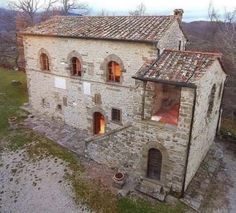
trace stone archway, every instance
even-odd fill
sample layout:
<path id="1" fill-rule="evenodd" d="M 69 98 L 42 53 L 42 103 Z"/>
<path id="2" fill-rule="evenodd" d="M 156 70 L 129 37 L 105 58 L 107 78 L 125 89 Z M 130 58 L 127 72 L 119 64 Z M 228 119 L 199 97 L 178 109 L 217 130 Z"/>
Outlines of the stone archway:
<path id="1" fill-rule="evenodd" d="M 160 180 L 161 176 L 162 159 L 162 155 L 160 151 L 158 149 L 152 148 L 148 150 L 148 158 L 147 173 L 147 177 L 151 179 Z"/>
<path id="2" fill-rule="evenodd" d="M 103 70 L 103 75 L 104 81 L 107 81 L 108 75 L 108 64 L 111 62 L 117 62 L 115 63 L 119 64 L 121 71 L 122 74 L 120 78 L 120 81 L 122 84 L 123 80 L 123 74 L 125 71 L 124 64 L 120 57 L 114 54 L 110 54 L 112 55 L 109 55 L 105 58 L 100 67 L 101 70 Z"/>
<path id="3" fill-rule="evenodd" d="M 141 175 L 146 178 L 154 179 L 157 181 L 158 181 L 164 185 L 168 185 L 167 175 L 170 173 L 170 165 L 169 158 L 167 150 L 164 146 L 163 144 L 156 142 L 151 142 L 149 141 L 143 148 L 142 152 L 141 169 Z M 153 163 L 154 165 L 154 178 L 152 175 L 151 178 L 148 174 L 148 167 L 150 166 L 149 163 L 150 163 L 149 158 L 154 156 L 154 158 L 155 158 Z M 157 151 L 152 151 L 152 153 L 150 153 L 150 150 L 155 150 Z M 155 169 L 159 171 L 157 171 L 155 173 Z M 159 164 L 155 166 L 155 164 Z"/>
<path id="4" fill-rule="evenodd" d="M 105 118 L 103 114 L 99 112 L 94 112 L 93 115 L 93 131 L 94 135 L 98 135 L 106 133 L 105 132 L 106 125 L 105 121 Z"/>
<path id="5" fill-rule="evenodd" d="M 68 67 L 67 66 L 68 74 L 69 75 L 71 75 L 72 63 L 72 58 L 77 58 L 79 60 L 81 68 L 81 74 L 83 75 L 84 72 L 85 74 L 85 70 L 83 65 L 83 61 L 82 56 L 76 51 L 74 50 L 70 52 L 67 57 L 67 61 Z"/>
<path id="6" fill-rule="evenodd" d="M 52 71 L 53 69 L 53 59 L 52 61 L 51 56 L 47 50 L 43 48 L 41 48 L 38 52 L 37 63 L 38 69 L 41 70 L 41 65 L 42 67 L 41 60 L 41 55 L 44 54 L 48 57 L 49 69 L 50 70 Z"/>

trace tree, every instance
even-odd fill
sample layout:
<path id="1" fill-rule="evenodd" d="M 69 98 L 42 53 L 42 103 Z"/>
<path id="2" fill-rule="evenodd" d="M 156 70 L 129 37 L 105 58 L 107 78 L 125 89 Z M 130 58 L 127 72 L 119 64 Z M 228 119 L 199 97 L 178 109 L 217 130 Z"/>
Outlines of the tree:
<path id="1" fill-rule="evenodd" d="M 62 6 L 62 11 L 64 15 L 68 15 L 72 10 L 80 10 L 80 14 L 83 15 L 88 13 L 89 9 L 87 4 L 85 3 L 81 3 L 76 0 L 61 0 Z"/>
<path id="2" fill-rule="evenodd" d="M 225 55 L 227 57 L 231 60 L 232 64 L 236 66 L 236 8 L 231 11 L 225 11 L 222 17 L 219 15 L 218 11 L 216 11 L 214 7 L 211 3 L 208 11 L 211 24 L 215 26 L 213 34 L 214 34 L 214 39 L 218 47 Z"/>
<path id="3" fill-rule="evenodd" d="M 9 3 L 9 7 L 16 11 L 20 12 L 24 18 L 28 22 L 28 26 L 32 26 L 35 22 L 35 19 L 39 10 L 42 10 L 42 13 L 49 13 L 51 9 L 52 9 L 54 4 L 58 2 L 58 0 L 45 0 L 43 4 L 42 1 L 38 0 L 19 0 L 17 1 L 12 1 Z"/>
<path id="4" fill-rule="evenodd" d="M 40 7 L 39 2 L 41 1 L 37 0 L 18 0 L 17 2 L 13 1 L 9 3 L 10 8 L 12 8 L 12 9 L 20 12 L 24 14 L 25 18 L 28 20 L 29 24 L 29 25 L 33 25 L 35 16 Z"/>
<path id="5" fill-rule="evenodd" d="M 128 13 L 132 16 L 141 16 L 145 15 L 146 9 L 146 5 L 145 7 L 144 3 L 140 3 L 134 11 L 131 11 Z"/>

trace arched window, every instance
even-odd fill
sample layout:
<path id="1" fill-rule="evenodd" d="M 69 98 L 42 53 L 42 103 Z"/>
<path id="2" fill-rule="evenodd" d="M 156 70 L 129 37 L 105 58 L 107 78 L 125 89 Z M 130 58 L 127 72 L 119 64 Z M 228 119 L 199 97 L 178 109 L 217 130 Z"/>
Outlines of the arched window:
<path id="1" fill-rule="evenodd" d="M 152 148 L 152 149 L 149 150 L 148 155 L 148 164 L 147 173 L 147 177 L 153 179 L 160 180 L 161 176 L 162 159 L 162 155 L 160 151 L 157 149 Z"/>
<path id="2" fill-rule="evenodd" d="M 108 81 L 113 82 L 120 82 L 121 78 L 121 69 L 120 65 L 116 62 L 114 61 L 110 61 L 108 64 Z"/>
<path id="3" fill-rule="evenodd" d="M 210 97 L 209 98 L 209 102 L 207 114 L 208 118 L 210 116 L 213 110 L 214 104 L 215 95 L 216 89 L 216 85 L 214 84 L 211 90 Z"/>
<path id="4" fill-rule="evenodd" d="M 80 60 L 76 57 L 72 57 L 71 62 L 71 74 L 74 76 L 81 76 L 81 65 Z"/>
<path id="5" fill-rule="evenodd" d="M 48 71 L 49 71 L 49 60 L 48 56 L 44 53 L 43 52 L 40 56 L 40 58 L 41 70 Z"/>

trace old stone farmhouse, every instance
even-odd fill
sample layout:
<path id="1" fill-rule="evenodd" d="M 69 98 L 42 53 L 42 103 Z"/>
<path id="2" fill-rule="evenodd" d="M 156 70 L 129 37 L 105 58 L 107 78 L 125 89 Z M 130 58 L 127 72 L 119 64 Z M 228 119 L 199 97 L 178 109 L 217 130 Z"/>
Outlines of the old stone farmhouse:
<path id="1" fill-rule="evenodd" d="M 137 189 L 154 197 L 160 198 L 160 194 L 171 192 L 182 196 L 214 140 L 220 119 L 222 93 L 226 76 L 222 68 L 220 54 L 189 51 L 185 51 L 187 39 L 181 28 L 181 22 L 183 10 L 179 9 L 169 16 L 135 16 L 77 17 L 56 17 L 22 32 L 23 36 L 30 105 L 34 110 L 79 129 L 86 130 L 88 135 L 86 142 L 86 155 L 99 163 L 124 171 L 135 179 L 137 183 Z"/>

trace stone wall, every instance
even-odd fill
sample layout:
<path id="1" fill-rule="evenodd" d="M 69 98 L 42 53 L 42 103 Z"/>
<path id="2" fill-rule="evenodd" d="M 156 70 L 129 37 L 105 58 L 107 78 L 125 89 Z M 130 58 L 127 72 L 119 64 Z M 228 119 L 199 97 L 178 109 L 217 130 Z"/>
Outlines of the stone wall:
<path id="1" fill-rule="evenodd" d="M 195 174 L 200 165 L 200 164 L 206 155 L 210 147 L 214 140 L 219 116 L 219 111 L 224 83 L 226 76 L 221 67 L 219 62 L 217 60 L 209 69 L 206 73 L 197 84 L 198 86 L 197 93 L 197 97 L 195 111 L 193 129 L 192 136 L 191 145 L 188 164 L 187 170 L 186 183 L 185 187 L 186 189 L 192 178 Z M 209 116 L 207 112 L 208 110 L 211 90 L 214 84 L 216 85 L 215 97 L 214 99 L 212 112 Z"/>
<path id="2" fill-rule="evenodd" d="M 132 126 L 126 128 L 101 137 L 96 137 L 87 143 L 87 153 L 91 158 L 100 163 L 103 164 L 126 171 L 130 175 L 136 177 L 137 179 L 146 178 L 148 153 L 149 149 L 154 148 L 159 149 L 161 152 L 163 157 L 162 166 L 161 179 L 159 183 L 168 189 L 172 188 L 173 191 L 180 193 L 182 188 L 184 168 L 185 163 L 189 129 L 193 99 L 193 89 L 182 88 L 181 95 L 181 101 L 179 121 L 177 126 L 168 125 L 148 120 L 136 120 Z M 151 107 L 153 106 L 148 104 L 144 107 Z"/>
<path id="3" fill-rule="evenodd" d="M 132 123 L 137 104 L 137 98 L 135 81 L 132 77 L 143 64 L 148 59 L 156 57 L 157 51 L 153 45 L 143 43 L 121 42 L 102 41 L 59 38 L 30 36 L 26 36 L 24 39 L 27 64 L 27 73 L 29 92 L 30 96 L 29 100 L 32 107 L 38 111 L 63 120 L 68 124 L 83 129 L 87 129 L 91 134 L 93 129 L 92 120 L 93 112 L 97 111 L 102 112 L 106 119 L 107 131 L 117 128 L 128 123 Z M 122 79 L 121 84 L 108 83 L 106 80 L 106 68 L 109 60 L 114 60 L 121 64 L 122 70 Z M 77 56 L 82 62 L 82 77 L 70 77 L 70 65 L 69 61 L 72 56 Z M 48 54 L 50 62 L 50 73 L 40 71 L 39 54 L 44 51 Z M 122 123 L 119 124 L 111 122 L 111 107 L 120 109 L 122 112 Z M 66 89 L 55 88 L 55 78 L 63 78 L 66 85 Z M 84 83 L 90 84 L 90 95 L 84 94 Z M 101 94 L 101 103 L 95 105 L 94 94 Z M 58 105 L 62 106 L 61 110 L 57 109 Z"/>
<path id="4" fill-rule="evenodd" d="M 179 48 L 179 41 L 181 41 L 181 49 L 179 50 L 185 50 L 185 47 L 187 40 L 184 35 L 181 29 L 180 29 L 178 21 L 176 20 L 172 25 L 170 28 L 160 40 L 157 45 L 161 52 L 165 49 L 173 49 L 178 50 Z"/>

